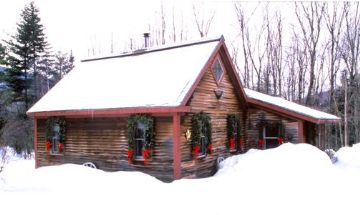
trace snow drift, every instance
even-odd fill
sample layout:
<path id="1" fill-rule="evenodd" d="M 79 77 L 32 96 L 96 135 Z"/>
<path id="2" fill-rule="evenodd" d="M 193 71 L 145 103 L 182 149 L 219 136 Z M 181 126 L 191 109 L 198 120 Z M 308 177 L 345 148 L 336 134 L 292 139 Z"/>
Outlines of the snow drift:
<path id="1" fill-rule="evenodd" d="M 251 150 L 245 154 L 231 157 L 221 163 L 222 167 L 214 177 L 202 179 L 185 179 L 166 184 L 150 176 L 137 172 L 117 172 L 111 173 L 71 164 L 33 169 L 33 160 L 21 160 L 11 162 L 0 175 L 0 214 L 11 214 L 34 213 L 41 214 L 72 214 L 76 213 L 85 214 L 184 214 L 287 214 L 359 214 L 360 210 L 357 206 L 357 197 L 360 193 L 359 185 L 360 173 L 358 160 L 354 154 L 359 154 L 359 146 L 339 150 L 338 154 L 339 164 L 333 165 L 327 155 L 318 149 L 307 144 L 294 144 L 286 143 L 277 148 L 268 150 Z"/>

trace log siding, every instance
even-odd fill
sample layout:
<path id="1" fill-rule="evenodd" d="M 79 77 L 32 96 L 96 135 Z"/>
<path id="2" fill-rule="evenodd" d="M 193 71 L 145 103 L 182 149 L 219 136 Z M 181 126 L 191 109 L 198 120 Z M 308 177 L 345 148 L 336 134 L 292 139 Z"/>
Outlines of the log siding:
<path id="1" fill-rule="evenodd" d="M 129 165 L 127 157 L 128 146 L 127 137 L 127 118 L 121 118 L 66 118 L 67 129 L 64 153 L 57 155 L 48 155 L 45 148 L 45 119 L 38 119 L 37 136 L 37 163 L 38 167 L 68 163 L 81 164 L 88 162 L 92 162 L 100 169 L 107 171 L 140 171 L 154 176 L 164 181 L 169 181 L 173 180 L 173 169 L 172 164 L 173 160 L 172 151 L 172 117 L 155 117 L 155 142 L 152 157 L 145 166 L 142 162 L 135 161 Z"/>
<path id="2" fill-rule="evenodd" d="M 298 121 L 291 119 L 285 118 L 281 116 L 259 109 L 254 108 L 250 108 L 247 112 L 246 133 L 247 133 L 246 144 L 246 149 L 255 148 L 259 148 L 258 142 L 259 138 L 259 130 L 257 126 L 261 118 L 261 116 L 264 116 L 266 121 L 271 122 L 278 122 L 280 119 L 283 123 L 285 128 L 285 132 L 284 141 L 287 142 L 291 142 L 295 143 L 299 142 L 298 137 Z"/>
<path id="3" fill-rule="evenodd" d="M 228 114 L 238 114 L 243 115 L 242 107 L 235 88 L 229 76 L 228 71 L 224 71 L 223 77 L 219 83 L 217 83 L 211 70 L 212 64 L 210 66 L 197 86 L 188 104 L 191 108 L 191 113 L 186 114 L 183 118 L 181 129 L 181 133 L 184 134 L 187 129 L 191 129 L 191 118 L 193 114 L 202 111 L 210 114 L 212 126 L 212 139 L 213 151 L 212 156 L 208 155 L 204 158 L 193 158 L 191 151 L 191 142 L 186 140 L 183 134 L 181 138 L 181 156 L 182 160 L 181 164 L 182 170 L 182 177 L 191 178 L 207 177 L 213 175 L 216 170 L 216 158 L 220 156 L 225 158 L 231 155 L 226 148 L 227 135 L 226 122 Z M 217 100 L 214 90 L 219 89 L 223 90 L 223 94 L 221 98 Z M 241 121 L 242 134 L 245 134 L 245 127 Z M 215 59 L 221 59 L 219 56 Z"/>

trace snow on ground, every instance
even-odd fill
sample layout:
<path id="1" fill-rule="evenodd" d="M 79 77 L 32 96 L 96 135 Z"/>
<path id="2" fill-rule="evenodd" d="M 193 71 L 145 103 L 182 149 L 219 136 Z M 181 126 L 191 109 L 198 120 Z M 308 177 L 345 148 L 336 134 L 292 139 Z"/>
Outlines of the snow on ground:
<path id="1" fill-rule="evenodd" d="M 71 164 L 49 167 L 44 167 L 34 170 L 34 160 L 18 160 L 10 162 L 0 174 L 0 214 L 21 214 L 26 213 L 35 214 L 131 214 L 211 214 L 225 215 L 238 214 L 333 214 L 360 214 L 360 209 L 357 204 L 360 193 L 360 160 L 356 154 L 360 156 L 360 143 L 353 147 L 340 149 L 337 154 L 339 162 L 333 165 L 326 154 L 314 147 L 307 144 L 293 144 L 287 143 L 277 148 L 268 150 L 251 150 L 245 154 L 231 157 L 220 163 L 222 167 L 214 177 L 202 179 L 184 179 L 168 183 L 164 183 L 150 176 L 137 172 L 117 172 L 111 173 Z"/>

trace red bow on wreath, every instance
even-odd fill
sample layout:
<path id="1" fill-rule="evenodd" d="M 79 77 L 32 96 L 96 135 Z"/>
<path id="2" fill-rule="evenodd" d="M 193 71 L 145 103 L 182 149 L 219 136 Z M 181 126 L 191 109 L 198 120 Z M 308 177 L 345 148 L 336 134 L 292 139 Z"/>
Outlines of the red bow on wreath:
<path id="1" fill-rule="evenodd" d="M 45 145 L 47 153 L 48 152 L 49 152 L 51 148 L 51 143 L 48 139 L 48 141 L 46 141 L 46 145 Z"/>
<path id="2" fill-rule="evenodd" d="M 235 140 L 233 136 L 230 140 L 229 147 L 230 145 L 230 149 L 235 149 Z"/>
<path id="3" fill-rule="evenodd" d="M 264 144 L 265 144 L 265 141 L 262 139 L 261 138 L 258 142 L 260 148 L 262 149 Z"/>
<path id="4" fill-rule="evenodd" d="M 207 148 L 209 155 L 212 155 L 212 144 L 211 143 L 207 145 Z"/>
<path id="5" fill-rule="evenodd" d="M 278 143 L 279 145 L 283 144 L 284 141 L 283 138 L 279 137 L 278 139 Z"/>
<path id="6" fill-rule="evenodd" d="M 241 146 L 245 145 L 244 144 L 244 142 L 242 138 L 239 140 L 240 147 Z"/>
<path id="7" fill-rule="evenodd" d="M 244 149 L 244 141 L 241 137 L 239 141 L 239 142 L 241 150 L 242 152 Z"/>
<path id="8" fill-rule="evenodd" d="M 143 153 L 144 165 L 148 164 L 147 163 L 147 159 L 150 155 L 150 150 L 149 149 L 145 149 L 144 151 L 143 149 Z"/>
<path id="9" fill-rule="evenodd" d="M 131 163 L 131 159 L 133 154 L 133 151 L 130 149 L 129 148 L 127 155 L 128 160 L 129 164 Z"/>
<path id="10" fill-rule="evenodd" d="M 60 143 L 58 145 L 59 152 L 62 152 L 63 148 L 64 148 L 64 144 Z"/>
<path id="11" fill-rule="evenodd" d="M 195 147 L 194 145 L 193 152 L 194 156 L 198 156 L 198 155 L 200 151 L 200 147 L 201 146 L 197 145 Z"/>

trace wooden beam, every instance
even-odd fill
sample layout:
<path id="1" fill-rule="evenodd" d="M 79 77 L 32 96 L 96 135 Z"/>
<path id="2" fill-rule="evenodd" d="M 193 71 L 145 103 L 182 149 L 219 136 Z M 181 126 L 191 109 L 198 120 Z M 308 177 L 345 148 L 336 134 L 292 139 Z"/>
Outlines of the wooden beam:
<path id="1" fill-rule="evenodd" d="M 318 129 L 319 131 L 318 133 L 319 137 L 318 142 L 319 140 L 318 146 L 321 150 L 325 150 L 325 125 L 318 125 Z"/>
<path id="2" fill-rule="evenodd" d="M 91 117 L 107 117 L 122 116 L 132 114 L 142 113 L 161 114 L 166 114 L 171 115 L 177 112 L 184 112 L 182 113 L 190 112 L 190 107 L 186 106 L 178 106 L 174 107 L 140 107 L 124 108 L 102 109 L 75 110 L 57 111 L 46 111 L 42 112 L 28 113 L 29 116 L 36 117 L 62 116 Z"/>
<path id="3" fill-rule="evenodd" d="M 34 148 L 35 164 L 35 168 L 38 168 L 38 149 L 37 138 L 38 140 L 37 135 L 37 118 L 34 118 Z"/>
<path id="4" fill-rule="evenodd" d="M 180 144 L 180 129 L 181 131 L 180 124 L 180 114 L 178 113 L 174 113 L 173 116 L 173 176 L 174 180 L 182 178 L 181 177 L 181 163 Z"/>
<path id="5" fill-rule="evenodd" d="M 303 143 L 305 142 L 304 135 L 304 122 L 299 120 L 298 123 L 298 143 Z"/>

